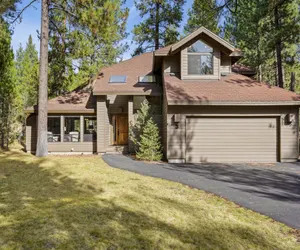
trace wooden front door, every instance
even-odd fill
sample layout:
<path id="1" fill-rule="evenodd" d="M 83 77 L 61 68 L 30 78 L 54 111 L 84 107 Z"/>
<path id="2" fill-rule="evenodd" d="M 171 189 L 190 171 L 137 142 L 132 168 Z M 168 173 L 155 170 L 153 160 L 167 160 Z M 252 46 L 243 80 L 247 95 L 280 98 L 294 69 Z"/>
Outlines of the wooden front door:
<path id="1" fill-rule="evenodd" d="M 126 115 L 115 115 L 113 116 L 114 126 L 114 137 L 113 135 L 114 140 L 113 144 L 118 145 L 124 145 L 128 144 L 128 116 Z"/>

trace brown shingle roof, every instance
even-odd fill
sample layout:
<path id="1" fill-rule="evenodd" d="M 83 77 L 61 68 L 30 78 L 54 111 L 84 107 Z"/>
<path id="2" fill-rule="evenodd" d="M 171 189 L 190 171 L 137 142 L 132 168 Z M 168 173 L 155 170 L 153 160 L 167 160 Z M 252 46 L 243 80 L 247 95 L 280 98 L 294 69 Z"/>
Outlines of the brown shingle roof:
<path id="1" fill-rule="evenodd" d="M 99 76 L 95 83 L 94 88 L 94 94 L 98 95 L 113 94 L 143 94 L 160 95 L 161 91 L 161 87 L 159 85 L 152 83 L 139 83 L 138 80 L 139 76 L 144 76 L 152 73 L 153 61 L 153 52 L 149 52 L 132 58 L 128 60 L 119 63 L 103 69 L 101 72 L 104 76 Z M 126 83 L 112 84 L 109 83 L 109 80 L 112 75 L 123 75 L 127 76 Z"/>
<path id="2" fill-rule="evenodd" d="M 92 87 L 89 83 L 88 85 L 79 87 L 73 91 L 69 93 L 59 96 L 49 100 L 48 103 L 48 112 L 51 113 L 57 112 L 57 113 L 61 112 L 70 113 L 74 113 L 78 112 L 83 113 L 94 113 L 95 111 L 96 101 L 95 97 L 91 95 Z M 36 106 L 26 109 L 27 112 L 29 112 L 37 111 L 37 106 Z"/>
<path id="3" fill-rule="evenodd" d="M 295 93 L 273 86 L 263 83 L 258 82 L 248 77 L 238 74 L 232 74 L 221 78 L 221 80 L 207 81 L 201 80 L 203 81 L 184 81 L 179 79 L 178 77 L 166 75 L 164 77 L 166 94 L 169 104 L 186 104 L 187 102 L 207 105 L 215 103 L 256 103 L 275 103 L 282 102 L 282 104 L 286 103 L 291 103 L 300 105 L 300 96 Z"/>

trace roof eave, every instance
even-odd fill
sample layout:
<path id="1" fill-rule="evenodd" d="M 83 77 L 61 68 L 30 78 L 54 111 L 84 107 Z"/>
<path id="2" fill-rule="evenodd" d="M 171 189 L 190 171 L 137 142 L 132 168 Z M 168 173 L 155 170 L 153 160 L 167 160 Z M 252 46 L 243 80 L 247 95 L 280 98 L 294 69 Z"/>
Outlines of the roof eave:
<path id="1" fill-rule="evenodd" d="M 196 101 L 178 100 L 168 100 L 168 105 L 192 105 L 211 106 L 300 106 L 300 101 L 279 101 L 273 102 L 271 101 L 267 102 L 261 101 L 245 102 L 225 101 Z"/>
<path id="2" fill-rule="evenodd" d="M 192 39 L 196 37 L 202 33 L 204 33 L 212 38 L 216 41 L 223 45 L 223 46 L 227 48 L 231 51 L 236 51 L 236 48 L 232 45 L 217 35 L 202 26 L 197 30 L 192 33 L 175 44 L 170 48 L 170 52 L 171 54 L 174 50 L 175 51 L 188 42 Z"/>

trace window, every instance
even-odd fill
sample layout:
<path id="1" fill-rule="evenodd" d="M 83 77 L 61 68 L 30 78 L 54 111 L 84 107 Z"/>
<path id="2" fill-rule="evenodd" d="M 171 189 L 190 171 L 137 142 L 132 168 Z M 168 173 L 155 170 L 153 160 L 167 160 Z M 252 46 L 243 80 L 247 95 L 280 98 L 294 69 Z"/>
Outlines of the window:
<path id="1" fill-rule="evenodd" d="M 191 75 L 212 75 L 213 73 L 213 49 L 210 47 L 205 43 L 199 40 L 196 42 L 187 49 L 188 55 L 188 74 Z"/>
<path id="2" fill-rule="evenodd" d="M 61 127 L 60 117 L 48 117 L 48 133 L 47 131 L 48 142 L 60 142 L 61 140 L 61 135 L 60 131 Z"/>
<path id="3" fill-rule="evenodd" d="M 64 130 L 64 142 L 80 142 L 80 117 L 65 117 Z"/>
<path id="4" fill-rule="evenodd" d="M 156 77 L 153 75 L 147 75 L 145 76 L 140 76 L 139 78 L 139 82 L 142 83 L 155 83 L 156 81 Z"/>
<path id="5" fill-rule="evenodd" d="M 109 83 L 126 83 L 126 78 L 128 77 L 121 75 L 114 75 L 110 77 Z"/>
<path id="6" fill-rule="evenodd" d="M 96 141 L 97 139 L 97 121 L 96 117 L 84 117 L 84 134 L 83 141 L 85 142 L 89 142 Z"/>

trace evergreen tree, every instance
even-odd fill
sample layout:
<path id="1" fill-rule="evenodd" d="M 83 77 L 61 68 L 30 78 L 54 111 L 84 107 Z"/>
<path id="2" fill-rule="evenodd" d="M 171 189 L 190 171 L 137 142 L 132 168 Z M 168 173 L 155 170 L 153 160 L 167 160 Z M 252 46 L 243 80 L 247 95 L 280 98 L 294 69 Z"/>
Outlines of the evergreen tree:
<path id="1" fill-rule="evenodd" d="M 135 117 L 134 123 L 130 124 L 129 133 L 130 140 L 131 140 L 135 147 L 135 151 L 137 151 L 141 138 L 141 133 L 143 130 L 147 122 L 151 117 L 151 106 L 150 106 L 148 101 L 146 99 L 141 103 L 141 107 L 137 112 L 137 113 Z"/>
<path id="2" fill-rule="evenodd" d="M 183 7 L 185 0 L 172 1 L 170 0 L 151 0 L 139 1 L 135 0 L 135 5 L 141 16 L 144 20 L 139 24 L 135 26 L 133 31 L 134 35 L 134 41 L 138 44 L 138 48 L 136 49 L 135 54 L 143 52 L 156 50 L 162 47 L 173 43 L 177 41 L 179 34 L 178 30 L 182 17 Z"/>
<path id="3" fill-rule="evenodd" d="M 158 161 L 162 159 L 161 146 L 160 138 L 159 134 L 159 130 L 157 126 L 154 122 L 152 118 L 150 118 L 143 129 L 141 136 L 141 139 L 139 143 L 139 149 L 136 155 L 137 158 L 141 160 L 154 161 Z"/>
<path id="4" fill-rule="evenodd" d="M 188 10 L 188 15 L 189 17 L 187 23 L 184 28 L 185 33 L 187 34 L 191 33 L 202 26 L 217 34 L 220 32 L 218 25 L 220 14 L 218 9 L 217 6 L 216 0 L 194 0 L 194 2 L 191 9 Z"/>
<path id="5" fill-rule="evenodd" d="M 50 65 L 49 84 L 50 96 L 54 96 L 77 87 L 81 85 L 89 80 L 90 75 L 94 74 L 102 67 L 110 65 L 116 62 L 121 55 L 127 48 L 126 44 L 122 44 L 121 40 L 125 38 L 126 34 L 125 30 L 128 13 L 128 9 L 122 7 L 123 0 L 99 0 L 95 1 L 91 0 L 67 0 L 57 0 L 50 5 L 50 37 L 49 44 L 50 48 L 49 55 L 49 67 Z"/>
<path id="6" fill-rule="evenodd" d="M 38 58 L 38 53 L 32 40 L 31 34 L 27 42 L 25 50 L 20 46 L 16 53 L 16 62 L 15 62 L 17 74 L 17 80 L 18 84 L 22 86 L 22 92 L 23 104 L 24 108 L 35 105 L 37 102 L 38 80 L 38 69 L 39 65 Z"/>
<path id="7" fill-rule="evenodd" d="M 225 38 L 227 38 L 243 51 L 244 55 L 240 63 L 244 64 L 253 68 L 258 72 L 258 80 L 267 82 L 271 84 L 283 87 L 284 72 L 289 73 L 293 70 L 298 70 L 299 61 L 295 60 L 300 31 L 299 28 L 299 0 L 280 1 L 258 0 L 249 1 L 245 0 L 240 0 L 235 7 L 236 12 L 227 11 L 225 19 Z M 275 8 L 277 8 L 278 14 L 275 13 Z M 233 4 L 229 7 L 233 10 Z M 279 19 L 276 22 L 276 15 Z"/>
<path id="8" fill-rule="evenodd" d="M 15 71 L 13 57 L 13 52 L 11 48 L 11 35 L 7 24 L 0 16 L 0 128 L 1 126 L 0 135 L 0 147 L 4 148 L 8 148 L 10 142 L 14 139 L 15 131 L 13 131 L 14 125 L 18 118 L 19 110 L 19 99 L 16 82 L 15 75 Z"/>

